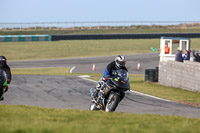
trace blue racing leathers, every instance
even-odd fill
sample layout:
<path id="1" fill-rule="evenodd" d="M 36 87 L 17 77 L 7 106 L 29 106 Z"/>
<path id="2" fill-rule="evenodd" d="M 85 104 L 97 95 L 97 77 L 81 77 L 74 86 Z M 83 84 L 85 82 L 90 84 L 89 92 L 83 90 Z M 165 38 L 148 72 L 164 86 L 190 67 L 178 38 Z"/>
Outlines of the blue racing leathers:
<path id="1" fill-rule="evenodd" d="M 115 61 L 114 61 L 110 63 L 109 63 L 106 68 L 104 72 L 103 77 L 106 78 L 107 76 L 112 77 L 112 74 L 113 70 L 123 69 L 127 71 L 128 71 L 126 67 L 118 68 L 115 63 Z"/>

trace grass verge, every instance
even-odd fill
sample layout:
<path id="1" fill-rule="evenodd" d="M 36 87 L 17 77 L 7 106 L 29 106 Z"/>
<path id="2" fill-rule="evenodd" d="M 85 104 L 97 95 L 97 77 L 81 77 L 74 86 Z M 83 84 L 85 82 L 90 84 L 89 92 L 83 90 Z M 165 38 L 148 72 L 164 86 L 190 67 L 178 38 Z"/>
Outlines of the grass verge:
<path id="1" fill-rule="evenodd" d="M 166 99 L 172 100 L 173 101 L 191 105 L 200 107 L 200 93 L 196 92 L 186 91 L 188 90 L 183 90 L 179 88 L 168 87 L 160 85 L 155 83 L 145 82 L 144 79 L 144 75 L 140 74 L 131 74 L 129 75 L 130 79 L 130 83 L 131 89 L 136 91 L 151 95 Z M 15 74 L 20 74 L 25 75 L 23 74 L 34 75 L 32 74 L 39 75 L 90 75 L 91 77 L 91 79 L 98 81 L 102 75 L 101 73 L 73 73 L 69 73 L 70 68 L 58 67 L 54 68 L 30 68 L 22 69 L 20 68 L 12 69 L 12 73 Z"/>
<path id="2" fill-rule="evenodd" d="M 133 79 L 135 78 L 133 77 L 130 81 L 132 91 L 133 90 L 147 94 L 155 96 L 166 99 L 176 102 L 183 103 L 183 104 L 187 104 L 200 107 L 200 93 L 181 89 L 182 88 L 176 88 L 163 86 L 157 83 L 145 82 L 144 80 L 144 76 L 142 77 Z"/>
<path id="3" fill-rule="evenodd" d="M 65 75 L 69 74 L 70 68 L 62 67 L 49 67 L 47 68 L 13 68 L 12 70 L 12 74 L 25 75 Z"/>
<path id="4" fill-rule="evenodd" d="M 151 49 L 151 47 L 159 48 L 160 46 L 160 39 L 125 39 L 123 40 L 74 40 L 62 41 L 40 42 L 1 42 L 0 45 L 0 49 L 3 49 L 0 54 L 7 57 L 8 61 L 13 60 L 33 60 L 48 59 L 69 58 L 77 57 L 106 56 L 122 54 L 127 55 L 125 54 L 146 53 L 154 53 Z M 192 39 L 192 44 L 191 49 L 200 49 L 200 39 Z"/>
<path id="5" fill-rule="evenodd" d="M 50 35 L 59 34 L 123 34 L 140 33 L 198 33 L 200 28 L 192 28 L 194 29 L 186 28 L 188 29 L 184 28 L 171 29 L 163 28 L 157 28 L 159 27 L 154 28 L 148 27 L 150 28 L 140 27 L 142 28 L 125 29 L 100 29 L 94 30 L 96 29 L 90 30 L 71 30 L 45 30 L 29 31 L 30 30 L 24 31 L 2 31 L 1 30 L 0 35 L 24 35 L 45 34 L 52 34 Z"/>
<path id="6" fill-rule="evenodd" d="M 61 133 L 103 133 L 117 133 L 121 132 L 126 133 L 130 132 L 145 133 L 147 132 L 150 133 L 199 133 L 200 129 L 199 122 L 200 124 L 200 119 L 192 118 L 188 118 L 177 116 L 165 116 L 145 114 L 144 115 L 134 114 L 128 114 L 113 112 L 115 113 L 107 113 L 100 111 L 93 112 L 89 111 L 74 110 L 56 109 L 52 109 L 37 107 L 26 106 L 16 105 L 0 105 L 0 128 L 2 133 L 56 133 L 54 132 Z"/>
<path id="7" fill-rule="evenodd" d="M 105 56 L 116 55 L 120 53 L 123 54 L 144 53 L 153 53 L 153 52 L 150 47 L 159 47 L 159 39 L 136 40 L 130 40 L 126 39 L 128 40 L 76 40 L 62 41 L 40 42 L 4 42 L 0 43 L 0 49 L 5 49 L 0 53 L 5 56 L 6 56 L 8 60 L 33 60 L 46 59 L 67 58 L 79 57 L 98 56 Z"/>

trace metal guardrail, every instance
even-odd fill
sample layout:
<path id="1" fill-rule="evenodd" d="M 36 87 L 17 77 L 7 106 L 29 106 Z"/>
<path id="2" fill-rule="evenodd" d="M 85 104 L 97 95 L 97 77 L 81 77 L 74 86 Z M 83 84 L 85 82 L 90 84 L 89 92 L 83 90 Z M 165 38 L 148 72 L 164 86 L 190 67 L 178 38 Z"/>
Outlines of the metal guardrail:
<path id="1" fill-rule="evenodd" d="M 148 27 L 155 28 L 167 28 L 172 29 L 176 28 L 179 29 L 196 28 L 200 28 L 200 21 L 107 21 L 109 22 L 103 21 L 96 21 L 94 22 L 50 22 L 30 23 L 0 23 L 0 30 L 3 31 L 33 31 L 52 30 L 91 30 L 110 29 L 127 29 L 146 28 L 150 28 Z"/>

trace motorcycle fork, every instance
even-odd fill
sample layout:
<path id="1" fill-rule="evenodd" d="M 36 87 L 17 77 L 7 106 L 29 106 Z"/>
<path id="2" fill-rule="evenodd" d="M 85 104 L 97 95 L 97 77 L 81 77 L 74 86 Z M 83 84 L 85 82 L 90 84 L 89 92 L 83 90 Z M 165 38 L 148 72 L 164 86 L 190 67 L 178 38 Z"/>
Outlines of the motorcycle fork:
<path id="1" fill-rule="evenodd" d="M 121 95 L 117 92 L 111 92 L 109 95 L 109 99 L 107 100 L 107 104 L 111 102 L 113 98 L 114 94 L 119 95 L 121 98 Z M 111 95 L 113 96 L 110 96 Z"/>

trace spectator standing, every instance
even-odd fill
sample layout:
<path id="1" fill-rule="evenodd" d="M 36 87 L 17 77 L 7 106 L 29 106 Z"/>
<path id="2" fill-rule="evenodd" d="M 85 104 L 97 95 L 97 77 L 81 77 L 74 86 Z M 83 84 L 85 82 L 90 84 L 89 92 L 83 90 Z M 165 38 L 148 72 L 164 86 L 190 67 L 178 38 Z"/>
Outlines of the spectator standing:
<path id="1" fill-rule="evenodd" d="M 170 49 L 168 45 L 166 43 L 165 48 L 165 54 L 169 54 L 170 53 Z"/>
<path id="2" fill-rule="evenodd" d="M 183 59 L 186 60 L 190 60 L 190 51 L 189 50 L 185 50 Z"/>
<path id="3" fill-rule="evenodd" d="M 183 62 L 182 51 L 180 50 L 178 50 L 176 54 L 176 56 L 175 61 L 182 62 Z"/>

